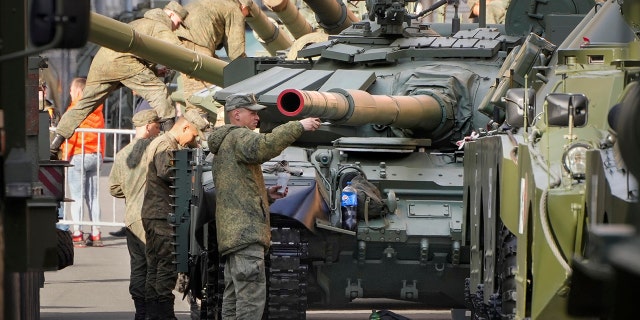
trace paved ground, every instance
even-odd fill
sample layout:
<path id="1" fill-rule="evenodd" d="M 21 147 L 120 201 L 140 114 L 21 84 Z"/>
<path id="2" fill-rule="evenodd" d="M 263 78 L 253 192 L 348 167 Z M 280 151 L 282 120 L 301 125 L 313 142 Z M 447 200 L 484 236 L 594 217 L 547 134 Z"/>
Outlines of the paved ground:
<path id="1" fill-rule="evenodd" d="M 133 319 L 134 307 L 128 291 L 130 266 L 125 238 L 111 237 L 107 232 L 118 230 L 116 226 L 103 226 L 102 231 L 104 247 L 99 248 L 95 247 L 75 248 L 75 264 L 60 271 L 45 273 L 45 284 L 41 292 L 41 320 L 80 320 Z M 330 319 L 368 319 L 372 306 L 389 309 L 411 319 L 418 320 L 424 319 L 437 320 L 452 319 L 448 310 L 421 310 L 413 305 L 405 303 L 395 303 L 391 304 L 387 301 L 359 301 L 354 303 L 353 308 L 349 310 L 309 310 L 306 318 L 311 320 Z M 100 181 L 101 193 L 102 220 L 115 221 L 123 221 L 124 208 L 122 202 L 113 203 L 107 187 L 107 179 L 112 163 L 106 163 L 102 165 Z M 174 292 L 176 296 L 175 308 L 177 318 L 181 320 L 190 319 L 189 307 L 178 292 Z M 85 227 L 85 232 L 89 232 L 90 228 Z"/>

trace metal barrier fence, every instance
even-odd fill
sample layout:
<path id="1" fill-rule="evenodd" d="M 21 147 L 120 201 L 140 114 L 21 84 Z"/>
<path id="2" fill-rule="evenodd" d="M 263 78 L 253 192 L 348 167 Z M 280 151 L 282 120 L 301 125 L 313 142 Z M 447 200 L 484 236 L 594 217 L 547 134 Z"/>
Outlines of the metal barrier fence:
<path id="1" fill-rule="evenodd" d="M 80 199 L 68 199 L 82 202 L 80 218 L 80 221 L 73 221 L 71 217 L 71 201 L 65 201 L 62 206 L 63 217 L 58 223 L 62 225 L 99 226 L 124 226 L 124 215 L 116 216 L 116 208 L 124 208 L 124 200 L 112 197 L 109 192 L 108 186 L 104 187 L 108 178 L 108 172 L 103 176 L 102 168 L 103 162 L 113 162 L 114 157 L 105 156 L 110 154 L 115 155 L 120 149 L 126 145 L 124 138 L 128 137 L 128 141 L 132 141 L 135 134 L 135 130 L 120 129 L 99 129 L 79 128 L 75 130 L 80 134 L 81 148 L 82 152 L 76 156 L 84 157 L 85 144 L 84 133 L 98 133 L 98 150 L 101 150 L 102 137 L 104 136 L 106 141 L 111 141 L 111 143 L 105 142 L 105 154 L 102 159 L 104 161 L 98 161 L 97 169 L 98 175 L 98 185 L 97 183 L 98 196 L 96 205 L 100 210 L 100 221 L 90 221 L 85 213 L 88 211 L 84 202 L 84 188 L 81 188 L 81 195 Z M 65 174 L 65 195 L 69 197 L 69 185 L 67 180 L 68 174 Z M 81 181 L 84 181 L 84 160 L 81 163 Z M 102 205 L 101 200 L 110 199 L 110 206 Z M 64 143 L 68 146 L 68 140 Z M 68 168 L 64 170 L 68 171 Z"/>

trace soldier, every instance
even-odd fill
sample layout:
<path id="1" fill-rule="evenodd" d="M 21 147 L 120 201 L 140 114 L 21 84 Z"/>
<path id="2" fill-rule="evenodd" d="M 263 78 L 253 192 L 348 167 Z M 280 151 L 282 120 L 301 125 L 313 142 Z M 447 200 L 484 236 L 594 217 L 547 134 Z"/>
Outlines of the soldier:
<path id="1" fill-rule="evenodd" d="M 136 133 L 134 139 L 126 146 L 116 154 L 113 166 L 109 176 L 110 195 L 119 198 L 124 198 L 126 206 L 125 223 L 126 227 L 125 231 L 130 259 L 130 280 L 129 291 L 134 301 L 136 311 L 134 319 L 139 320 L 144 320 L 146 316 L 145 301 L 145 289 L 147 270 L 145 247 L 146 240 L 142 222 L 141 213 L 146 181 L 147 166 L 140 165 L 143 153 L 151 142 L 160 133 L 160 119 L 154 109 L 139 111 L 132 118 Z"/>
<path id="2" fill-rule="evenodd" d="M 209 148 L 216 155 L 213 159 L 213 175 L 216 188 L 216 221 L 218 248 L 221 255 L 226 258 L 224 273 L 225 288 L 222 305 L 222 319 L 261 319 L 266 300 L 266 285 L 264 255 L 270 245 L 270 234 L 269 203 L 284 196 L 276 193 L 281 186 L 274 186 L 265 190 L 261 164 L 278 155 L 306 131 L 316 130 L 320 125 L 319 118 L 308 118 L 298 121 L 292 121 L 277 127 L 269 134 L 260 134 L 253 131 L 257 126 L 259 119 L 257 112 L 267 107 L 257 104 L 254 94 L 235 94 L 228 97 L 225 106 L 226 115 L 231 123 L 214 129 L 208 139 Z"/>
<path id="3" fill-rule="evenodd" d="M 174 310 L 174 297 L 172 291 L 176 284 L 177 276 L 177 269 L 174 263 L 172 237 L 173 230 L 167 219 L 168 215 L 173 212 L 171 183 L 173 176 L 172 163 L 173 151 L 186 147 L 196 147 L 196 137 L 204 138 L 203 132 L 208 126 L 208 122 L 195 110 L 185 111 L 184 116 L 179 118 L 171 129 L 151 142 L 143 157 L 141 165 L 147 166 L 147 181 L 142 208 L 142 220 L 146 238 L 147 273 L 145 294 L 146 298 L 146 310 L 151 319 L 175 319 Z"/>
<path id="4" fill-rule="evenodd" d="M 487 6 L 486 11 L 486 24 L 503 24 L 505 20 L 506 15 L 506 11 L 509 4 L 509 0 L 487 0 L 486 2 Z M 477 18 L 479 14 L 479 0 L 468 0 L 467 3 L 471 11 L 469 18 L 471 18 L 473 22 L 477 22 Z"/>
<path id="5" fill-rule="evenodd" d="M 65 113 L 58 125 L 55 136 L 50 147 L 53 159 L 65 138 L 70 137 L 81 121 L 104 101 L 108 94 L 115 90 L 122 84 L 135 91 L 152 105 L 164 123 L 162 127 L 168 130 L 174 124 L 175 110 L 170 101 L 165 84 L 155 73 L 155 65 L 131 54 L 118 52 L 103 47 L 98 52 L 92 62 L 82 100 L 72 112 Z M 143 18 L 129 22 L 133 29 L 137 32 L 178 45 L 181 43 L 174 32 L 187 15 L 187 11 L 175 1 L 171 1 L 162 9 L 153 9 L 146 12 Z"/>
<path id="6" fill-rule="evenodd" d="M 249 13 L 249 7 L 236 0 L 199 0 L 188 3 L 185 7 L 190 13 L 184 22 L 185 28 L 181 28 L 176 31 L 184 47 L 204 55 L 217 58 L 216 50 L 224 47 L 229 58 L 233 60 L 239 57 L 245 57 L 245 18 Z M 179 79 L 186 105 L 186 110 L 196 109 L 202 114 L 207 113 L 188 102 L 188 98 L 195 93 L 211 86 L 212 85 L 181 73 Z M 211 112 L 209 121 L 215 122 L 216 114 Z"/>

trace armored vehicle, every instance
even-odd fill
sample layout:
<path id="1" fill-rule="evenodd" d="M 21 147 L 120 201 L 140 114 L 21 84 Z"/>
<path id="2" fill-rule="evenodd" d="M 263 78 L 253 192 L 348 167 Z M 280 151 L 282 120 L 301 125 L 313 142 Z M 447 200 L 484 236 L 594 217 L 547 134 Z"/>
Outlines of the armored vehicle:
<path id="1" fill-rule="evenodd" d="M 478 29 L 478 24 L 462 25 L 456 16 L 451 24 L 418 25 L 414 20 L 450 1 L 442 1 L 418 14 L 408 14 L 404 1 L 367 1 L 368 16 L 322 42 L 310 44 L 297 52 L 298 60 L 285 60 L 279 57 L 237 59 L 224 68 L 224 88 L 215 93 L 215 99 L 222 104 L 231 93 L 252 92 L 268 108 L 261 112 L 260 132 L 268 133 L 278 124 L 308 116 L 318 116 L 325 122 L 317 132 L 303 134 L 296 144 L 263 166 L 267 184 L 276 184 L 276 172 L 284 170 L 292 173 L 287 197 L 277 201 L 271 207 L 272 243 L 267 260 L 269 296 L 265 316 L 269 318 L 304 318 L 307 308 L 345 307 L 356 298 L 388 298 L 417 302 L 427 306 L 457 309 L 465 307 L 464 286 L 470 272 L 471 228 L 464 214 L 463 153 L 459 147 L 477 129 L 492 128 L 493 112 L 478 112 L 481 102 L 502 75 L 508 53 L 522 45 L 526 28 L 513 28 L 508 35 L 503 24 Z M 191 273 L 191 293 L 200 300 L 199 317 L 216 318 L 222 294 L 222 267 L 216 249 L 212 202 L 215 189 L 207 172 L 206 152 L 198 149 L 176 152 L 176 214 L 171 218 L 176 226 L 176 260 L 179 271 Z M 360 183 L 357 228 L 353 231 L 343 228 L 339 218 L 341 191 L 349 181 Z M 540 20 L 550 7 L 556 16 L 585 13 L 594 5 L 591 1 L 573 2 L 570 6 L 563 2 L 538 6 L 541 15 L 527 15 L 520 20 Z M 548 19 L 545 30 L 553 30 L 553 19 Z M 523 2 L 512 0 L 512 5 L 521 9 Z"/>
<path id="2" fill-rule="evenodd" d="M 468 221 L 471 251 L 470 276 L 466 291 L 474 319 L 570 319 L 586 316 L 609 318 L 611 302 L 603 280 L 606 272 L 593 266 L 606 260 L 605 254 L 600 255 L 614 240 L 630 235 L 626 229 L 610 226 L 633 221 L 630 210 L 638 195 L 638 185 L 620 158 L 620 148 L 616 141 L 617 104 L 630 92 L 637 88 L 640 63 L 637 33 L 637 20 L 629 19 L 629 25 L 622 19 L 630 15 L 637 18 L 637 0 L 599 2 L 562 43 L 557 46 L 532 33 L 521 46 L 510 53 L 492 88 L 479 107 L 500 125 L 493 130 L 481 132 L 480 137 L 464 145 L 464 220 Z"/>

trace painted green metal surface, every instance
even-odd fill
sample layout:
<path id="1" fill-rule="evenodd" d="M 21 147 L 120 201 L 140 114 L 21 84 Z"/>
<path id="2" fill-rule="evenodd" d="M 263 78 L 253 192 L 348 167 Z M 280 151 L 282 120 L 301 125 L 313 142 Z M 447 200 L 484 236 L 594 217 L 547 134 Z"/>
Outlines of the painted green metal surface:
<path id="1" fill-rule="evenodd" d="M 500 79 L 491 92 L 494 97 L 484 99 L 498 117 L 493 119 L 502 123 L 501 113 L 509 102 L 501 99 L 510 87 L 526 88 L 535 91 L 534 118 L 530 126 L 510 127 L 503 122 L 503 127 L 465 145 L 465 211 L 471 226 L 471 273 L 469 290 L 474 303 L 473 314 L 491 319 L 502 316 L 518 319 L 577 319 L 578 315 L 567 309 L 574 269 L 572 257 L 589 258 L 593 249 L 589 233 L 591 229 L 604 224 L 630 222 L 629 210 L 636 201 L 638 186 L 616 155 L 615 131 L 610 127 L 609 112 L 621 99 L 628 86 L 638 80 L 639 62 L 635 47 L 638 40 L 620 13 L 620 2 L 608 0 L 590 12 L 566 40 L 550 51 L 528 50 L 514 50 L 506 60 L 513 64 L 505 69 L 517 71 Z M 589 101 L 585 126 L 571 127 L 571 119 L 563 126 L 549 126 L 548 105 L 545 99 L 549 93 L 584 94 Z M 564 164 L 568 151 L 577 145 L 588 149 L 579 156 L 584 165 L 584 173 L 571 172 Z M 511 234 L 517 238 L 517 245 L 504 246 Z M 524 2 L 517 2 L 508 10 L 524 10 Z M 520 62 L 537 55 L 525 69 Z M 499 205 L 493 210 L 487 205 L 497 198 Z M 495 184 L 487 184 L 492 175 L 499 176 Z M 529 37 L 528 41 L 539 44 L 539 40 Z M 536 48 L 525 43 L 521 48 Z M 573 105 L 568 105 L 566 111 L 571 112 Z"/>

